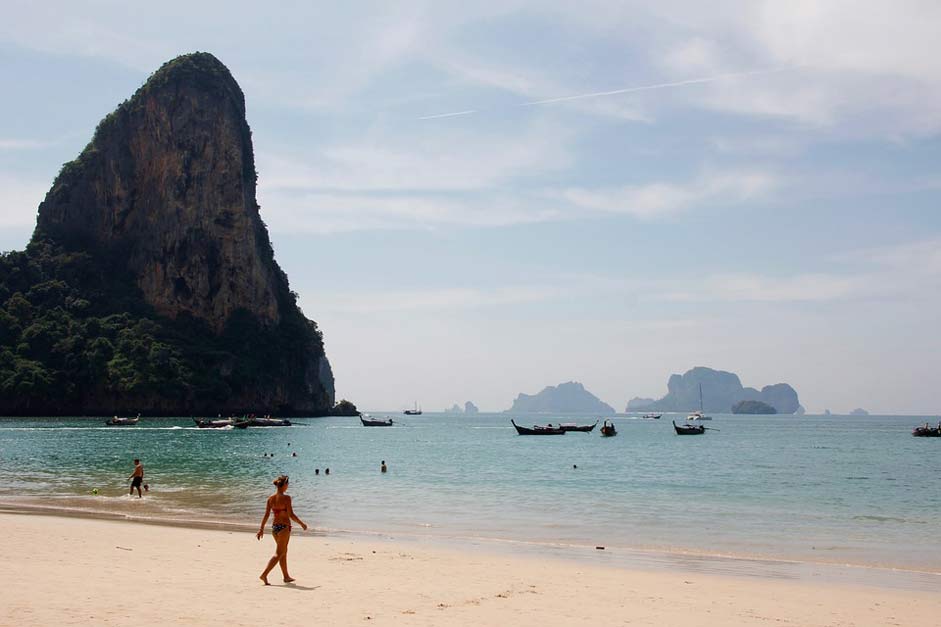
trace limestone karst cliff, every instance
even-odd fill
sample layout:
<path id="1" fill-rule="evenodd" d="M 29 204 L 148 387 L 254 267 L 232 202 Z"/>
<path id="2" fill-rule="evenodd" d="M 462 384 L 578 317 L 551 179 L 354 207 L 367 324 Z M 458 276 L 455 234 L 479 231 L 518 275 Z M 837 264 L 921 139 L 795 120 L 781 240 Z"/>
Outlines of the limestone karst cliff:
<path id="1" fill-rule="evenodd" d="M 512 407 L 504 413 L 595 413 L 607 415 L 612 415 L 616 413 L 614 409 L 587 390 L 578 382 L 567 382 L 554 386 L 548 386 L 535 395 L 520 393 L 514 401 Z"/>
<path id="2" fill-rule="evenodd" d="M 729 412 L 732 406 L 741 401 L 760 401 L 772 407 L 780 414 L 793 414 L 799 409 L 798 393 L 790 385 L 783 383 L 766 386 L 759 390 L 749 387 L 743 387 L 738 376 L 734 373 L 703 367 L 695 367 L 682 374 L 674 374 L 668 379 L 668 395 L 647 405 L 646 409 L 653 411 L 688 411 L 700 408 L 700 389 L 702 402 L 705 411 L 724 413 Z"/>
<path id="3" fill-rule="evenodd" d="M 0 264 L 0 411 L 7 413 L 106 413 L 137 412 L 180 415 L 243 412 L 319 415 L 329 412 L 334 402 L 334 379 L 317 325 L 302 315 L 284 272 L 278 267 L 256 198 L 256 170 L 243 93 L 226 67 L 210 53 L 194 53 L 175 58 L 158 69 L 135 94 L 100 122 L 90 143 L 74 161 L 65 164 L 39 208 L 36 230 L 25 252 L 4 254 Z"/>
<path id="4" fill-rule="evenodd" d="M 243 308 L 267 323 L 279 321 L 279 274 L 255 196 L 256 177 L 250 130 L 246 121 L 244 96 L 230 72 L 211 54 L 199 53 L 180 57 L 164 65 L 139 90 L 98 125 L 94 138 L 77 159 L 65 166 L 39 208 L 36 236 L 75 241 L 86 247 L 120 247 L 127 252 L 127 267 L 135 276 L 145 299 L 161 314 L 174 318 L 184 312 L 205 320 L 218 330 L 236 309 Z"/>

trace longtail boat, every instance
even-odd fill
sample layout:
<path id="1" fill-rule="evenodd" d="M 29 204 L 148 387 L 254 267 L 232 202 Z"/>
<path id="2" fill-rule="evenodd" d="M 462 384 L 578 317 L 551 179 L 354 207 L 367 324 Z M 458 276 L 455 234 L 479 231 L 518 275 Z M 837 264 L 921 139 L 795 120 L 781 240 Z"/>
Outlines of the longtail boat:
<path id="1" fill-rule="evenodd" d="M 387 418 L 386 420 L 372 419 L 367 418 L 360 416 L 361 423 L 365 427 L 384 427 L 393 426 L 394 423 L 392 418 Z"/>
<path id="2" fill-rule="evenodd" d="M 562 427 L 553 427 L 552 425 L 540 426 L 535 425 L 531 428 L 518 426 L 512 418 L 511 422 L 519 435 L 561 435 L 567 433 Z"/>
<path id="3" fill-rule="evenodd" d="M 703 434 L 705 430 L 705 426 L 701 425 L 677 425 L 675 421 L 672 422 L 674 427 L 676 435 L 694 435 Z"/>
<path id="4" fill-rule="evenodd" d="M 243 429 L 249 427 L 276 427 L 291 426 L 292 424 L 288 419 L 277 419 L 266 417 L 264 418 L 251 418 L 234 422 L 233 427 Z"/>
<path id="5" fill-rule="evenodd" d="M 232 418 L 212 420 L 204 420 L 193 418 L 194 421 L 197 427 L 202 429 L 209 428 L 222 428 L 234 426 L 236 421 Z"/>
<path id="6" fill-rule="evenodd" d="M 108 426 L 130 426 L 138 424 L 140 417 L 139 414 L 137 417 L 131 418 L 120 418 L 116 416 L 109 420 L 104 423 Z"/>
<path id="7" fill-rule="evenodd" d="M 612 437 L 617 435 L 617 431 L 614 425 L 613 421 L 606 420 L 600 431 L 603 437 Z"/>
<path id="8" fill-rule="evenodd" d="M 939 427 L 921 426 L 915 428 L 911 434 L 915 437 L 941 437 L 941 423 L 939 423 Z"/>
<path id="9" fill-rule="evenodd" d="M 567 432 L 571 431 L 576 432 L 592 432 L 598 423 L 598 419 L 594 424 L 590 425 L 578 425 L 575 423 L 563 423 L 558 427 Z"/>

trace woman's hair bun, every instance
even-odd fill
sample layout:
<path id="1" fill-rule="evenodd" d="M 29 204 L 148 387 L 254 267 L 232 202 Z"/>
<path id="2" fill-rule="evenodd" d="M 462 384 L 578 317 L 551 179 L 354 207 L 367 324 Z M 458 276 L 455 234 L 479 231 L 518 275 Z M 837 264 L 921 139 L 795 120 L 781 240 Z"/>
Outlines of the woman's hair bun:
<path id="1" fill-rule="evenodd" d="M 284 475 L 281 475 L 272 482 L 274 486 L 280 487 L 287 483 L 288 481 L 288 476 Z"/>

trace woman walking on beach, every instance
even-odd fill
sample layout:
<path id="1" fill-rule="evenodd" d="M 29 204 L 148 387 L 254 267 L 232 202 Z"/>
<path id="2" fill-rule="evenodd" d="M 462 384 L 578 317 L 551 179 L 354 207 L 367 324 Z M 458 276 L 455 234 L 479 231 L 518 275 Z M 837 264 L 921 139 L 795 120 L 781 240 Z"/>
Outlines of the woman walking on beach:
<path id="1" fill-rule="evenodd" d="M 308 526 L 296 516 L 293 511 L 291 497 L 285 493 L 288 487 L 289 479 L 287 475 L 281 475 L 272 482 L 277 488 L 276 493 L 268 497 L 264 516 L 256 537 L 260 540 L 264 534 L 264 529 L 269 517 L 273 512 L 272 536 L 276 543 L 276 553 L 270 559 L 260 578 L 265 585 L 269 585 L 267 577 L 276 564 L 280 564 L 285 584 L 295 581 L 288 573 L 287 560 L 287 553 L 291 532 L 291 520 L 297 522 L 306 531 Z"/>

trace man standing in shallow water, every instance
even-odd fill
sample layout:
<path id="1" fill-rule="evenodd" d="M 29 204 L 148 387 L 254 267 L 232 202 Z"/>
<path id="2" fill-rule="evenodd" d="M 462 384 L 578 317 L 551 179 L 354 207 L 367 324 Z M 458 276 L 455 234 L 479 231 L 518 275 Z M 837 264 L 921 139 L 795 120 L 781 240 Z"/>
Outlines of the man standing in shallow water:
<path id="1" fill-rule="evenodd" d="M 133 479 L 130 488 L 129 495 L 132 495 L 135 488 L 137 489 L 139 498 L 142 498 L 141 487 L 144 474 L 144 468 L 139 459 L 134 459 L 134 469 L 132 473 L 127 479 Z"/>

